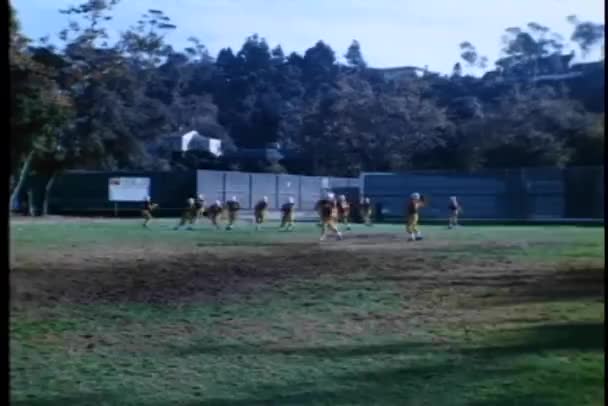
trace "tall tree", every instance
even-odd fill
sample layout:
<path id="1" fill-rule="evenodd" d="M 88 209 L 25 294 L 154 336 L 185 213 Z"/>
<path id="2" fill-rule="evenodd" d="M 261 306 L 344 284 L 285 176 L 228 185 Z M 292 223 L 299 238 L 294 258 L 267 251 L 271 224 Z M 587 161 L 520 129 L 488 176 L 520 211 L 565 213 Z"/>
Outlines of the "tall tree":
<path id="1" fill-rule="evenodd" d="M 467 41 L 465 41 L 459 45 L 461 52 L 461 59 L 466 62 L 468 66 L 478 68 L 485 69 L 487 66 L 487 57 L 479 55 L 477 50 L 474 45 Z"/>
<path id="2" fill-rule="evenodd" d="M 605 25 L 588 21 L 580 21 L 575 15 L 567 16 L 567 21 L 574 25 L 574 30 L 570 38 L 573 41 L 578 45 L 581 50 L 583 58 L 587 55 L 593 47 L 601 44 L 603 48 L 605 32 Z"/>
<path id="3" fill-rule="evenodd" d="M 10 91 L 11 103 L 11 132 L 13 136 L 11 142 L 11 193 L 9 206 L 12 206 L 19 193 L 33 162 L 37 156 L 55 150 L 59 133 L 70 117 L 71 109 L 71 100 L 59 87 L 57 83 L 58 72 L 51 67 L 44 66 L 34 60 L 28 46 L 30 41 L 19 32 L 19 25 L 15 12 L 11 6 L 11 27 L 9 57 L 11 81 Z"/>
<path id="4" fill-rule="evenodd" d="M 362 54 L 360 45 L 357 40 L 353 40 L 346 53 L 345 56 L 347 62 L 350 66 L 362 69 L 366 68 L 367 66 Z"/>

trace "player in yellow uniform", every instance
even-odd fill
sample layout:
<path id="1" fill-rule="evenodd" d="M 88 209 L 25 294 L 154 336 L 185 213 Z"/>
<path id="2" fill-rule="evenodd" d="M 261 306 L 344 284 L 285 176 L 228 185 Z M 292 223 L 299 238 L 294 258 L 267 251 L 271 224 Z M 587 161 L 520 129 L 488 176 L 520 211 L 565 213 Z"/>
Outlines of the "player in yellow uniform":
<path id="1" fill-rule="evenodd" d="M 240 204 L 239 204 L 236 196 L 233 196 L 232 199 L 228 200 L 226 203 L 225 207 L 227 211 L 228 217 L 228 224 L 226 228 L 226 230 L 232 230 L 233 227 L 236 220 L 238 216 L 238 212 L 240 209 Z"/>
<path id="2" fill-rule="evenodd" d="M 284 229 L 288 231 L 292 229 L 294 225 L 295 215 L 295 202 L 293 197 L 289 197 L 287 202 L 281 207 L 281 220 L 280 229 Z"/>
<path id="3" fill-rule="evenodd" d="M 409 241 L 422 240 L 422 235 L 418 228 L 419 214 L 419 210 L 425 206 L 425 198 L 418 193 L 412 193 L 410 200 L 407 205 L 407 226 L 406 230 L 410 236 Z"/>
<path id="4" fill-rule="evenodd" d="M 143 227 L 148 228 L 148 224 L 151 219 L 153 218 L 152 213 L 157 207 L 158 209 L 158 205 L 151 202 L 151 199 L 148 195 L 144 200 L 144 206 L 142 210 L 142 217 L 144 218 Z"/>
<path id="5" fill-rule="evenodd" d="M 222 205 L 220 201 L 218 200 L 217 200 L 205 210 L 205 214 L 204 215 L 209 218 L 213 225 L 218 229 L 220 228 L 218 221 L 218 220 L 221 215 L 223 211 Z"/>
<path id="6" fill-rule="evenodd" d="M 263 198 L 255 205 L 254 210 L 254 215 L 256 226 L 256 230 L 260 229 L 265 220 L 268 208 L 268 197 L 263 195 Z"/>
<path id="7" fill-rule="evenodd" d="M 333 193 L 327 193 L 326 197 L 318 201 L 315 206 L 315 209 L 320 215 L 322 226 L 322 233 L 320 239 L 322 241 L 326 239 L 327 229 L 328 229 L 334 232 L 339 240 L 343 239 L 341 233 L 336 226 L 337 214 L 337 203 Z"/>
<path id="8" fill-rule="evenodd" d="M 457 226 L 458 224 L 458 217 L 459 215 L 462 211 L 462 207 L 458 201 L 456 196 L 451 196 L 450 199 L 448 207 L 449 213 L 450 213 L 449 218 L 449 223 L 448 228 L 452 228 Z"/>
<path id="9" fill-rule="evenodd" d="M 372 225 L 371 223 L 372 209 L 370 198 L 366 197 L 361 201 L 360 206 L 360 213 L 364 223 L 367 227 Z"/>
<path id="10" fill-rule="evenodd" d="M 186 207 L 183 211 L 182 216 L 179 223 L 174 227 L 174 230 L 179 230 L 183 225 L 189 224 L 187 229 L 192 230 L 193 219 L 195 218 L 197 214 L 196 203 L 194 198 L 188 198 Z"/>
<path id="11" fill-rule="evenodd" d="M 196 214 L 192 219 L 191 224 L 195 223 L 203 217 L 205 212 L 205 200 L 204 195 L 200 194 L 196 198 L 195 202 L 195 206 Z"/>
<path id="12" fill-rule="evenodd" d="M 346 230 L 350 230 L 349 220 L 350 212 L 350 205 L 345 196 L 346 195 L 340 195 L 337 205 L 338 217 L 338 221 L 345 226 Z"/>

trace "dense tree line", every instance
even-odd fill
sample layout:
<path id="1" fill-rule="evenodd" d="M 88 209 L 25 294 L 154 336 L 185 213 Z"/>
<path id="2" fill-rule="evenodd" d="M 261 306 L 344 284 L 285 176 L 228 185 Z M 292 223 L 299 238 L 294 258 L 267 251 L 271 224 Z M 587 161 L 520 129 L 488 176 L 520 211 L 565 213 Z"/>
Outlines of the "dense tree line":
<path id="1" fill-rule="evenodd" d="M 496 63 L 495 74 L 478 78 L 462 74 L 466 67 L 486 67 L 488 62 L 469 41 L 461 43 L 462 61 L 456 64 L 451 77 L 428 73 L 386 81 L 380 70 L 368 68 L 360 44 L 355 40 L 345 53 L 346 64 L 339 64 L 333 49 L 321 40 L 301 55 L 296 52 L 286 55 L 279 45 L 272 50 L 263 38 L 252 34 L 238 51 L 226 47 L 213 58 L 199 39 L 191 38 L 189 47 L 177 51 L 164 40 L 166 31 L 178 29 L 161 10 L 149 10 L 116 40 L 110 39 L 105 27 L 118 0 L 91 0 L 62 11 L 68 18 L 67 28 L 60 33 L 61 48 L 43 39 L 34 43 L 21 34 L 15 14 L 11 9 L 11 183 L 14 196 L 26 173 L 47 174 L 50 188 L 55 175 L 66 169 L 138 169 L 171 170 L 186 166 L 300 173 L 305 174 L 357 175 L 361 171 L 389 171 L 422 168 L 473 170 L 484 167 L 591 165 L 603 163 L 604 115 L 602 100 L 603 82 L 594 84 L 583 91 L 571 81 L 539 82 L 543 60 L 562 55 L 566 41 L 538 23 L 505 30 L 503 56 Z M 178 162 L 171 161 L 171 152 L 162 141 L 169 135 L 190 130 L 222 140 L 226 150 L 237 148 L 262 148 L 271 143 L 278 143 L 288 158 L 282 161 L 263 159 L 256 163 L 218 162 L 203 156 L 191 156 Z M 574 30 L 570 39 L 584 55 L 603 42 L 604 25 L 570 18 Z"/>

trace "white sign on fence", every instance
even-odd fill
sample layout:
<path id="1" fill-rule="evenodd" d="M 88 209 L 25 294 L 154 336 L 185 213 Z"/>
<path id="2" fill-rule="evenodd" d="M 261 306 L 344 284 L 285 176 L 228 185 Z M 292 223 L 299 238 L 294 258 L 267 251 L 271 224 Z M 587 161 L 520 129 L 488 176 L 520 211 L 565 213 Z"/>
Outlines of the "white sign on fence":
<path id="1" fill-rule="evenodd" d="M 109 201 L 118 202 L 137 202 L 144 201 L 146 197 L 150 195 L 150 178 L 132 177 L 116 177 L 109 179 Z"/>

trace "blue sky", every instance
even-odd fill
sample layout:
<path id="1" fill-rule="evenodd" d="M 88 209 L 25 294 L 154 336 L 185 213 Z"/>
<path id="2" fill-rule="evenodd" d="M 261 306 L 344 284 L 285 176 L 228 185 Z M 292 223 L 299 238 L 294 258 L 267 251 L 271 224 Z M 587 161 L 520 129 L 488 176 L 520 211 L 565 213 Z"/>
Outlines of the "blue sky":
<path id="1" fill-rule="evenodd" d="M 116 8 L 110 27 L 116 33 L 136 22 L 141 14 L 150 9 L 162 9 L 179 28 L 167 36 L 168 41 L 178 48 L 184 48 L 188 37 L 196 36 L 207 46 L 214 57 L 221 48 L 229 46 L 238 51 L 247 36 L 256 33 L 265 38 L 271 47 L 280 44 L 286 53 L 293 51 L 302 53 L 319 40 L 327 42 L 341 59 L 352 39 L 358 39 L 368 64 L 374 67 L 417 66 L 448 74 L 459 57 L 458 43 L 467 40 L 475 44 L 479 52 L 493 62 L 500 55 L 500 39 L 505 27 L 523 26 L 532 20 L 544 25 L 568 39 L 573 28 L 566 20 L 567 15 L 576 14 L 581 20 L 604 22 L 604 1 L 600 0 L 322 0 L 123 0 Z M 67 17 L 56 11 L 68 5 L 79 4 L 79 0 L 12 0 L 25 33 L 33 39 L 48 35 L 54 36 L 67 25 Z M 601 52 L 597 50 L 587 58 L 596 60 Z"/>

